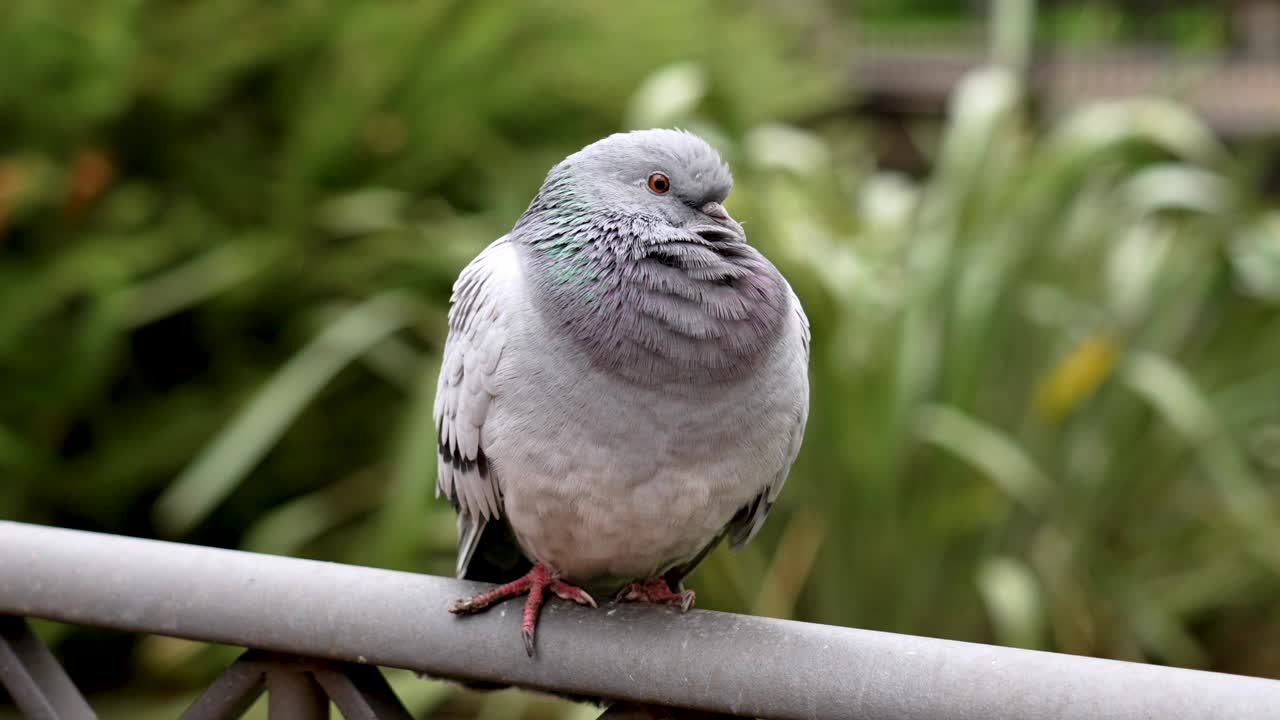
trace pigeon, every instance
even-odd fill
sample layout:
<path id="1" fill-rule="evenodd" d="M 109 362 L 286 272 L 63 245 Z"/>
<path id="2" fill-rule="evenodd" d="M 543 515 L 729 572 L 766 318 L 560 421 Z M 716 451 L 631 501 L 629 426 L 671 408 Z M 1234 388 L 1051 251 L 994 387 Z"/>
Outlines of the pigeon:
<path id="1" fill-rule="evenodd" d="M 736 549 L 756 535 L 777 498 L 801 445 L 808 412 L 809 327 L 799 300 L 778 269 L 746 241 L 744 230 L 722 205 L 733 186 L 730 170 L 710 144 L 684 130 L 654 129 L 614 134 L 584 147 L 555 165 L 511 231 L 488 246 L 463 269 L 453 288 L 434 411 L 438 443 L 437 493 L 451 501 L 458 518 L 457 576 L 500 585 L 449 607 L 456 614 L 474 613 L 507 599 L 525 595 L 521 632 L 527 654 L 533 656 L 536 621 L 547 594 L 595 608 L 594 593 L 615 592 L 615 599 L 691 608 L 696 594 L 681 581 L 723 539 Z"/>

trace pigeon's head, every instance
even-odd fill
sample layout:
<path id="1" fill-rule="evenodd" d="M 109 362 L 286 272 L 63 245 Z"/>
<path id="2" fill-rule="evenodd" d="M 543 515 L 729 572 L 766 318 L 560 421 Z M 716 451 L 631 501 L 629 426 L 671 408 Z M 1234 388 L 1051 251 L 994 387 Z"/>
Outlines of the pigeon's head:
<path id="1" fill-rule="evenodd" d="M 682 130 L 654 129 L 613 134 L 572 154 L 552 169 L 526 215 L 536 214 L 573 222 L 603 215 L 647 231 L 647 242 L 686 238 L 692 233 L 708 241 L 744 241 L 743 227 L 729 216 L 722 204 L 732 188 L 732 174 L 715 150 L 698 136 Z"/>
<path id="2" fill-rule="evenodd" d="M 732 185 L 730 173 L 718 154 L 699 137 L 679 130 L 646 130 L 608 136 L 557 163 L 512 233 L 532 283 L 532 293 L 547 317 L 576 340 L 597 367 L 605 368 L 637 383 L 698 381 L 736 377 L 763 358 L 784 327 L 789 290 L 775 267 L 746 242 L 741 226 L 722 207 Z"/>

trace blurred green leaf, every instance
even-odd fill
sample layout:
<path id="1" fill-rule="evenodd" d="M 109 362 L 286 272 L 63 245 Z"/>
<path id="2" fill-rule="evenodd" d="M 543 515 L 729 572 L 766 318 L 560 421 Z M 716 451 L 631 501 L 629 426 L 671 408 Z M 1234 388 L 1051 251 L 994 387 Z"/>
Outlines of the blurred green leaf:
<path id="1" fill-rule="evenodd" d="M 645 80 L 635 91 L 630 101 L 627 116 L 628 127 L 637 129 L 668 126 L 679 123 L 691 115 L 707 93 L 708 79 L 705 71 L 699 64 L 686 62 L 676 64 L 660 69 Z"/>
<path id="2" fill-rule="evenodd" d="M 1043 646 L 1043 604 L 1039 587 L 1034 575 L 1027 565 L 1016 558 L 1004 557 L 993 557 L 980 565 L 977 580 L 979 590 L 991 616 L 999 642 L 1005 645 L 1029 648 L 1038 648 Z"/>
<path id="3" fill-rule="evenodd" d="M 1122 99 L 1089 105 L 1068 114 L 1055 128 L 1049 139 L 1051 150 L 1062 159 L 1083 162 L 1093 159 L 1097 153 L 1128 143 L 1148 143 L 1162 149 L 1176 157 L 1215 167 L 1226 158 L 1227 153 L 1208 126 L 1190 110 L 1170 100 L 1151 97 Z"/>
<path id="4" fill-rule="evenodd" d="M 372 562 L 380 566 L 406 570 L 416 568 L 418 553 L 428 536 L 422 527 L 443 524 L 452 528 L 453 514 L 438 506 L 435 512 L 427 513 L 427 501 L 434 494 L 438 448 L 435 442 L 434 403 L 439 362 L 431 362 L 421 370 L 395 450 L 391 465 L 390 480 L 378 525 L 377 546 Z"/>
<path id="5" fill-rule="evenodd" d="M 1194 448 L 1207 479 L 1218 491 L 1220 502 L 1251 541 L 1253 549 L 1270 564 L 1274 572 L 1280 573 L 1280 519 L 1277 515 L 1277 506 L 1256 476 L 1233 439 L 1226 431 L 1208 400 L 1187 374 L 1168 359 L 1150 353 L 1134 356 L 1123 370 L 1128 385 L 1156 408 L 1167 422 Z"/>
<path id="6" fill-rule="evenodd" d="M 166 490 L 156 502 L 154 510 L 156 524 L 168 535 L 180 535 L 188 531 L 205 517 L 240 483 L 287 429 L 289 424 L 303 408 L 335 375 L 377 342 L 408 325 L 412 320 L 413 305 L 399 294 L 390 293 L 375 297 L 351 309 L 327 328 L 283 367 L 246 407 Z"/>
<path id="7" fill-rule="evenodd" d="M 997 487 L 1012 499 L 1034 509 L 1046 502 L 1053 492 L 1053 482 L 1019 446 L 1015 440 L 999 430 L 985 425 L 952 408 L 940 406 L 925 406 L 917 412 L 916 430 L 921 438 L 960 457 L 982 471 Z"/>

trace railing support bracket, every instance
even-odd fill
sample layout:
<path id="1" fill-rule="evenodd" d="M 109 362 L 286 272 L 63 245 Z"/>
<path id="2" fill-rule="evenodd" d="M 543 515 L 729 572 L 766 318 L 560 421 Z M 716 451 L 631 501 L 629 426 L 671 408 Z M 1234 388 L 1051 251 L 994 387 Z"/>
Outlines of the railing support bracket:
<path id="1" fill-rule="evenodd" d="M 315 659 L 250 649 L 224 671 L 205 692 L 201 694 L 181 716 L 181 720 L 230 720 L 240 717 L 260 696 L 264 690 L 268 692 L 268 714 L 271 720 L 311 720 L 328 718 L 331 701 L 347 720 L 413 720 L 376 667 L 349 662 Z"/>
<path id="2" fill-rule="evenodd" d="M 0 682 L 8 692 L 21 712 L 30 720 L 94 720 L 96 715 L 46 646 L 22 618 L 0 615 Z"/>

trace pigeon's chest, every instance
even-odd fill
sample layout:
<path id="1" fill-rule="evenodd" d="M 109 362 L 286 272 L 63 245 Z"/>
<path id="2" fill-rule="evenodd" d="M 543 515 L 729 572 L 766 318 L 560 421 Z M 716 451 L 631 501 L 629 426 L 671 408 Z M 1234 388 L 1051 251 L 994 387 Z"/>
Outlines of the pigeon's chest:
<path id="1" fill-rule="evenodd" d="M 504 466 L 511 464 L 523 474 L 556 478 L 556 486 L 571 486 L 582 494 L 597 486 L 614 492 L 640 492 L 647 486 L 675 494 L 679 490 L 661 479 L 666 474 L 728 469 L 720 466 L 734 461 L 737 446 L 754 442 L 748 416 L 754 405 L 743 389 L 731 388 L 718 392 L 641 389 L 587 372 L 570 378 L 554 370 L 543 375 L 535 372 L 519 389 L 495 402 L 491 455 Z"/>
<path id="2" fill-rule="evenodd" d="M 486 424 L 485 448 L 503 491 L 505 514 L 527 553 L 573 578 L 608 577 L 632 578 L 654 573 L 694 555 L 718 534 L 735 512 L 750 501 L 772 477 L 787 443 L 788 387 L 773 387 L 752 376 L 730 385 L 698 388 L 642 387 L 601 373 L 566 347 L 552 344 L 527 358 L 511 358 L 512 370 Z"/>

